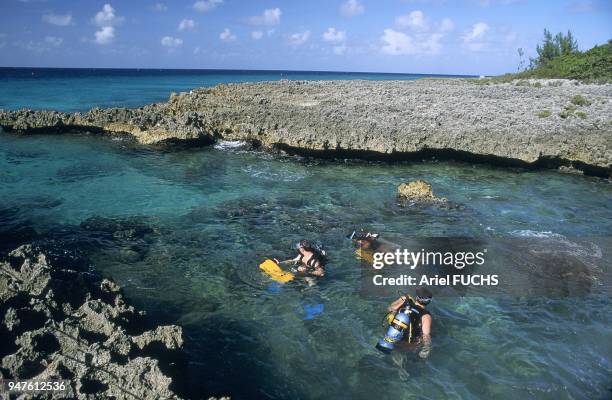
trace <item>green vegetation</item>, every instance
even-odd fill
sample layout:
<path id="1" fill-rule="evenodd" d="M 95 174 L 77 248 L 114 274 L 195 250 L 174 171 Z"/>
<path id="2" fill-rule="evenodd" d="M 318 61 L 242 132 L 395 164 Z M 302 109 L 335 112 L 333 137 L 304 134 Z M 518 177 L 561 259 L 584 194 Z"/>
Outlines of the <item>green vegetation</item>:
<path id="1" fill-rule="evenodd" d="M 570 104 L 570 105 L 565 106 L 563 111 L 558 114 L 561 118 L 565 119 L 570 117 L 574 115 L 575 110 L 576 112 L 576 108 L 575 106 Z"/>
<path id="2" fill-rule="evenodd" d="M 561 56 L 565 56 L 579 53 L 577 42 L 573 37 L 571 31 L 568 31 L 567 36 L 560 32 L 553 37 L 551 33 L 546 29 L 544 29 L 544 39 L 542 45 L 537 45 L 536 50 L 538 54 L 537 58 L 531 60 L 531 68 L 539 68 L 547 65 L 552 61 Z"/>
<path id="3" fill-rule="evenodd" d="M 572 79 L 581 81 L 603 83 L 612 83 L 612 39 L 605 44 L 596 46 L 586 52 L 579 51 L 577 43 L 570 30 L 565 34 L 559 33 L 554 36 L 545 28 L 543 42 L 536 47 L 537 57 L 530 59 L 529 66 L 525 69 L 524 49 L 518 49 L 520 61 L 517 73 L 510 73 L 485 80 L 489 82 L 476 82 L 481 84 L 500 83 L 508 82 L 518 79 Z M 531 86 L 524 83 L 518 86 Z M 550 82 L 548 86 L 556 86 Z"/>
<path id="4" fill-rule="evenodd" d="M 606 44 L 595 47 L 585 52 L 578 52 L 561 55 L 547 62 L 538 61 L 534 63 L 535 67 L 517 74 L 516 78 L 563 78 L 587 81 L 612 82 L 612 39 Z"/>
<path id="5" fill-rule="evenodd" d="M 537 116 L 540 118 L 546 118 L 550 116 L 551 114 L 552 113 L 548 110 L 544 110 L 539 112 L 538 111 Z"/>
<path id="6" fill-rule="evenodd" d="M 591 104 L 591 102 L 584 97 L 580 95 L 576 95 L 571 99 L 571 103 L 575 105 L 582 106 L 587 106 Z"/>
<path id="7" fill-rule="evenodd" d="M 575 115 L 578 117 L 582 119 L 586 119 L 587 117 L 587 116 L 586 112 L 582 111 L 577 111 L 576 110 Z"/>

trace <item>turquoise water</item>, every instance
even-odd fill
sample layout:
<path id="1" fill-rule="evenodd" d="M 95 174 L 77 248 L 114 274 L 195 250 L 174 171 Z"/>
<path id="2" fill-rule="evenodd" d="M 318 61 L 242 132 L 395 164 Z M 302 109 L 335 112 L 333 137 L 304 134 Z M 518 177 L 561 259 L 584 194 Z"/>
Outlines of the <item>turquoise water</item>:
<path id="1" fill-rule="evenodd" d="M 272 81 L 283 79 L 300 80 L 338 80 L 357 79 L 380 80 L 410 80 L 424 77 L 449 76 L 441 75 L 366 73 L 340 72 L 207 70 L 88 69 L 19 68 L 0 68 L 0 108 L 9 109 L 29 108 L 34 109 L 50 109 L 60 111 L 85 111 L 94 107 L 123 107 L 134 108 L 157 102 L 166 101 L 172 92 L 188 91 L 197 87 L 212 86 L 221 83 Z"/>
<path id="2" fill-rule="evenodd" d="M 373 346 L 383 333 L 381 321 L 390 298 L 361 295 L 362 266 L 354 257 L 352 243 L 344 237 L 357 227 L 374 230 L 396 243 L 411 237 L 442 236 L 470 236 L 492 241 L 500 237 L 545 238 L 553 245 L 568 249 L 574 258 L 589 261 L 585 273 L 592 282 L 609 282 L 609 248 L 581 245 L 612 234 L 612 187 L 609 181 L 546 171 L 525 171 L 447 162 L 403 164 L 338 163 L 279 157 L 238 147 L 175 149 L 166 151 L 93 136 L 42 136 L 20 137 L 0 133 L 0 247 L 4 250 L 23 242 L 34 242 L 67 261 L 87 258 L 87 265 L 121 283 L 129 299 L 159 322 L 183 325 L 189 362 L 187 376 L 194 397 L 228 393 L 233 398 L 332 399 L 457 399 L 590 399 L 609 398 L 612 380 L 612 317 L 609 292 L 598 283 L 579 296 L 539 296 L 439 297 L 432 302 L 434 347 L 428 361 L 421 361 L 413 351 L 399 351 L 389 357 L 376 352 Z M 304 237 L 322 241 L 330 252 L 327 278 L 314 287 L 298 284 L 277 288 L 256 267 L 263 258 L 293 256 L 292 244 Z M 422 178 L 432 183 L 438 195 L 447 197 L 455 207 L 400 207 L 394 197 L 398 183 Z M 522 257 L 518 254 L 507 257 L 508 276 L 538 278 L 520 269 Z M 323 312 L 308 319 L 307 308 L 323 304 Z M 547 271 L 555 281 L 565 279 L 554 265 Z"/>

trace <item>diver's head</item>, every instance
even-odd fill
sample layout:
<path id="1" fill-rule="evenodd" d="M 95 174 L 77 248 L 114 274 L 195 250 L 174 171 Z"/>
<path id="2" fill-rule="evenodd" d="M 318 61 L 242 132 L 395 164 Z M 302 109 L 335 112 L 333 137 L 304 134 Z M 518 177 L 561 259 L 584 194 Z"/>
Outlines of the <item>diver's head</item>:
<path id="1" fill-rule="evenodd" d="M 360 248 L 369 249 L 373 247 L 379 235 L 375 233 L 366 232 L 362 230 L 361 232 L 353 231 L 352 234 L 347 236 L 349 238 L 355 242 Z"/>
<path id="2" fill-rule="evenodd" d="M 312 249 L 310 242 L 307 240 L 304 239 L 300 240 L 296 245 L 296 249 L 301 253 L 304 251 L 311 251 L 311 247 Z"/>
<path id="3" fill-rule="evenodd" d="M 419 303 L 423 305 L 428 305 L 431 301 L 433 296 L 430 290 L 426 288 L 420 287 L 416 290 L 416 293 L 415 300 Z"/>

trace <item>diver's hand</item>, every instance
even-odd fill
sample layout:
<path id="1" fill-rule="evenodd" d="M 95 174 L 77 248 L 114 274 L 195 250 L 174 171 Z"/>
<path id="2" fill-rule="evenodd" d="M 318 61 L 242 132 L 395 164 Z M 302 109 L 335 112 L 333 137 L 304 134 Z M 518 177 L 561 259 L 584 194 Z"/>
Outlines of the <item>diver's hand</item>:
<path id="1" fill-rule="evenodd" d="M 275 262 L 275 263 L 280 265 L 282 263 L 276 258 L 271 259 Z"/>

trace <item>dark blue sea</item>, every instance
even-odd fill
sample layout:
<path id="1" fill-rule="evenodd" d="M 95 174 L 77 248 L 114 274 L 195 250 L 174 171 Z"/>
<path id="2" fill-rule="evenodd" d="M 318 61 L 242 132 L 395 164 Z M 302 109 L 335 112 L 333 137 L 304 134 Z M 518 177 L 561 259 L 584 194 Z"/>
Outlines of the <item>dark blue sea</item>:
<path id="1" fill-rule="evenodd" d="M 445 75 L 401 74 L 349 72 L 289 71 L 229 70 L 178 70 L 156 69 L 81 69 L 37 68 L 0 68 L 0 108 L 9 109 L 29 108 L 34 109 L 50 109 L 60 111 L 82 111 L 95 107 L 119 107 L 136 108 L 151 103 L 165 101 L 172 92 L 188 91 L 197 87 L 212 86 L 222 83 L 273 81 L 284 79 L 295 80 L 348 80 L 353 79 L 376 80 L 412 80 L 425 77 L 452 77 Z"/>

